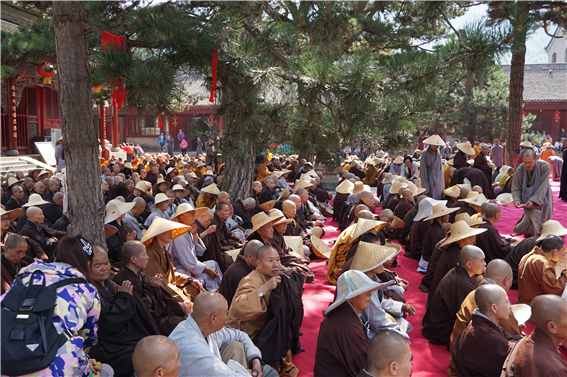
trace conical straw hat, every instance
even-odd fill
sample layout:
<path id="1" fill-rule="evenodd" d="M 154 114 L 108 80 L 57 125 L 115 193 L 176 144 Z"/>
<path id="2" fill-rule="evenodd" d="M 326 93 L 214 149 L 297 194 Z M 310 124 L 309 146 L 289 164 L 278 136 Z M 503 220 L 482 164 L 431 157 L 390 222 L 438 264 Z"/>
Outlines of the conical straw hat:
<path id="1" fill-rule="evenodd" d="M 531 142 L 527 141 L 523 141 L 525 142 L 520 143 L 520 147 L 521 146 L 529 148 L 533 148 L 533 144 L 532 146 Z"/>
<path id="2" fill-rule="evenodd" d="M 460 221 L 464 221 L 471 227 L 477 226 L 485 223 L 485 221 L 475 220 L 467 213 L 465 212 L 459 214 L 455 216 L 455 222 Z"/>
<path id="3" fill-rule="evenodd" d="M 273 216 L 273 217 L 269 215 L 264 212 L 260 212 L 255 215 L 251 219 L 253 227 L 252 229 L 246 238 L 248 238 L 253 234 L 260 228 L 267 224 L 272 223 L 274 223 L 282 219 L 281 218 L 280 216 Z"/>
<path id="4" fill-rule="evenodd" d="M 488 230 L 484 228 L 478 229 L 480 228 L 472 228 L 464 221 L 458 221 L 451 225 L 449 235 L 446 239 L 441 245 L 442 246 L 448 245 L 454 242 L 464 239 L 468 237 L 478 235 Z"/>
<path id="5" fill-rule="evenodd" d="M 286 218 L 284 214 L 281 210 L 273 208 L 274 209 L 270 209 L 268 213 L 270 217 L 274 218 L 278 217 L 281 219 L 273 223 L 273 225 L 288 224 L 293 221 L 293 218 Z"/>
<path id="6" fill-rule="evenodd" d="M 203 215 L 208 212 L 209 208 L 205 207 L 201 207 L 196 209 L 189 203 L 183 203 L 178 206 L 177 205 L 175 212 L 175 216 L 170 220 L 174 221 L 178 221 L 181 222 L 178 217 L 183 214 L 189 212 L 193 212 L 193 215 L 195 220 Z"/>
<path id="7" fill-rule="evenodd" d="M 446 205 L 442 204 L 438 204 L 433 207 L 433 213 L 428 217 L 424 220 L 429 220 L 451 214 L 452 213 L 459 210 L 459 207 L 451 208 L 446 207 Z"/>
<path id="8" fill-rule="evenodd" d="M 119 218 L 123 214 L 129 211 L 134 207 L 135 203 L 134 202 L 126 203 L 115 199 L 108 202 L 106 206 L 106 212 L 105 225 Z"/>
<path id="9" fill-rule="evenodd" d="M 471 144 L 468 140 L 467 142 L 463 143 L 458 143 L 457 146 L 458 149 L 468 155 L 473 155 L 476 153 Z"/>
<path id="10" fill-rule="evenodd" d="M 285 188 L 278 197 L 277 200 L 278 201 L 287 199 L 290 195 L 290 193 L 289 186 L 286 186 Z"/>
<path id="11" fill-rule="evenodd" d="M 33 206 L 37 206 L 45 204 L 46 204 L 50 203 L 46 201 L 38 194 L 34 194 L 31 194 L 27 203 L 22 206 L 27 208 Z"/>
<path id="12" fill-rule="evenodd" d="M 395 177 L 392 173 L 391 173 L 388 172 L 383 175 L 382 183 L 385 184 L 391 183 Z"/>
<path id="13" fill-rule="evenodd" d="M 396 252 L 395 256 L 396 255 L 402 250 L 402 246 L 398 244 L 392 243 L 391 240 L 387 239 L 385 240 L 385 244 L 384 246 L 389 248 L 393 248 L 397 251 Z"/>
<path id="14" fill-rule="evenodd" d="M 261 209 L 264 211 L 269 211 L 274 207 L 277 202 L 277 200 L 272 200 L 265 202 L 259 205 L 260 209 Z"/>
<path id="15" fill-rule="evenodd" d="M 372 270 L 383 264 L 397 254 L 397 249 L 384 246 L 373 243 L 360 241 L 358 245 L 350 270 L 358 270 L 364 272 Z"/>
<path id="16" fill-rule="evenodd" d="M 469 191 L 468 195 L 467 193 L 467 198 L 463 199 L 458 199 L 458 201 L 466 201 L 471 199 L 479 195 L 479 193 L 475 191 Z"/>
<path id="17" fill-rule="evenodd" d="M 23 209 L 21 208 L 14 209 L 9 211 L 7 211 L 3 208 L 0 208 L 0 216 L 3 216 L 7 214 L 10 218 L 10 220 L 11 222 L 15 220 L 19 216 Z"/>
<path id="18" fill-rule="evenodd" d="M 483 203 L 488 202 L 488 199 L 483 195 L 485 194 L 479 194 L 475 196 L 474 197 L 465 199 L 464 202 L 465 202 L 471 205 L 477 206 L 481 206 Z"/>
<path id="19" fill-rule="evenodd" d="M 511 193 L 505 193 L 497 196 L 495 200 L 498 203 L 506 207 L 510 205 L 513 200 L 513 197 Z"/>
<path id="20" fill-rule="evenodd" d="M 399 181 L 394 181 L 389 191 L 390 194 L 398 194 L 400 189 L 403 187 L 407 187 L 407 183 L 406 183 Z"/>
<path id="21" fill-rule="evenodd" d="M 394 218 L 390 224 L 389 228 L 401 228 L 404 226 L 404 222 L 403 220 L 396 216 L 394 216 Z"/>
<path id="22" fill-rule="evenodd" d="M 282 176 L 291 172 L 291 170 L 284 169 L 279 171 L 275 171 L 271 174 L 275 176 L 276 176 L 277 179 L 281 178 Z"/>
<path id="23" fill-rule="evenodd" d="M 297 180 L 294 185 L 293 191 L 294 193 L 298 190 L 302 188 L 313 187 L 315 186 L 310 182 L 308 182 L 304 180 Z"/>
<path id="24" fill-rule="evenodd" d="M 404 162 L 402 156 L 397 156 L 393 161 L 392 163 L 397 164 L 402 164 Z"/>
<path id="25" fill-rule="evenodd" d="M 215 183 L 212 183 L 210 184 L 201 190 L 202 192 L 207 193 L 214 195 L 218 195 L 220 192 L 220 191 Z"/>
<path id="26" fill-rule="evenodd" d="M 303 255 L 303 240 L 301 236 L 284 236 L 284 242 L 295 252 L 301 255 Z"/>
<path id="27" fill-rule="evenodd" d="M 415 217 L 414 216 L 414 221 L 420 221 L 431 215 L 433 212 L 433 207 L 437 204 L 441 203 L 445 205 L 447 204 L 447 200 L 436 200 L 428 197 L 421 200 L 418 206 L 418 211 Z"/>
<path id="28" fill-rule="evenodd" d="M 455 185 L 456 186 L 452 186 L 444 190 L 443 193 L 447 196 L 455 198 L 459 197 L 461 191 L 459 187 Z"/>
<path id="29" fill-rule="evenodd" d="M 184 224 L 164 219 L 156 216 L 148 229 L 141 240 L 141 241 L 147 248 L 152 242 L 154 237 L 159 235 L 168 231 L 173 231 L 173 237 L 174 239 L 185 233 L 190 230 L 190 227 Z"/>
<path id="30" fill-rule="evenodd" d="M 312 249 L 315 254 L 320 258 L 324 259 L 328 259 L 329 258 L 331 254 L 331 250 L 327 244 L 327 243 L 323 241 L 318 237 L 314 235 L 312 235 L 310 239 L 311 239 Z"/>
<path id="31" fill-rule="evenodd" d="M 437 146 L 441 147 L 445 146 L 445 142 L 442 140 L 440 136 L 436 135 L 433 135 L 423 141 L 424 144 L 426 145 Z"/>
<path id="32" fill-rule="evenodd" d="M 155 209 L 157 205 L 158 204 L 167 201 L 172 201 L 172 203 L 174 199 L 170 199 L 166 194 L 162 193 L 158 193 L 155 197 L 155 201 L 153 205 L 149 207 L 151 208 L 149 209 Z"/>
<path id="33" fill-rule="evenodd" d="M 142 192 L 142 196 L 144 196 L 148 195 L 148 188 L 147 184 L 142 181 L 140 181 L 134 186 L 128 186 L 128 187 L 130 191 L 134 191 L 134 189 L 138 189 Z"/>
<path id="34" fill-rule="evenodd" d="M 337 193 L 344 194 L 348 194 L 350 193 L 349 189 L 351 189 L 354 185 L 352 182 L 346 179 L 338 185 L 335 190 Z"/>
<path id="35" fill-rule="evenodd" d="M 567 229 L 561 225 L 558 221 L 554 220 L 547 220 L 543 225 L 541 231 L 541 236 L 536 240 L 539 241 L 545 238 L 549 235 L 552 235 L 563 236 L 567 235 Z"/>
<path id="36" fill-rule="evenodd" d="M 312 228 L 307 230 L 307 234 L 308 233 L 312 235 L 316 235 L 315 236 L 320 238 L 322 235 L 323 231 L 321 227 L 317 226 L 316 226 Z"/>
<path id="37" fill-rule="evenodd" d="M 367 275 L 360 271 L 354 270 L 349 270 L 339 276 L 337 280 L 336 299 L 324 312 L 324 316 L 326 316 L 333 310 L 350 299 L 369 292 L 394 284 L 394 280 L 386 283 L 377 283 L 370 279 Z"/>
<path id="38" fill-rule="evenodd" d="M 353 242 L 360 237 L 369 231 L 373 229 L 379 231 L 387 225 L 387 222 L 369 219 L 360 218 L 357 222 L 356 226 L 351 238 Z"/>

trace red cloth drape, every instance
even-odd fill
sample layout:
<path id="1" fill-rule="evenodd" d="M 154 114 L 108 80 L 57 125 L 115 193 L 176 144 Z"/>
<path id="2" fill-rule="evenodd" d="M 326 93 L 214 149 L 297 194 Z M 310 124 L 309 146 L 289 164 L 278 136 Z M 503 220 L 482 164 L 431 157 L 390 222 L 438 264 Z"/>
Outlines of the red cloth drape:
<path id="1" fill-rule="evenodd" d="M 212 64 L 212 83 L 211 92 L 209 100 L 210 102 L 214 102 L 214 98 L 218 97 L 217 96 L 216 94 L 217 84 L 217 76 L 218 56 L 218 49 L 216 49 L 213 55 Z"/>
<path id="2" fill-rule="evenodd" d="M 161 115 L 158 115 L 158 124 L 159 128 L 163 128 L 164 126 L 163 121 L 162 123 Z"/>
<path id="3" fill-rule="evenodd" d="M 112 105 L 117 104 L 118 109 L 123 109 L 122 108 L 127 96 L 126 90 L 122 87 L 122 79 L 118 78 L 117 80 L 110 80 L 110 85 L 114 88 L 111 94 L 112 100 Z M 104 52 L 108 52 L 109 47 L 113 47 L 117 49 L 125 44 L 124 36 L 117 36 L 107 32 L 108 31 L 103 31 L 103 34 L 101 38 L 101 47 Z"/>

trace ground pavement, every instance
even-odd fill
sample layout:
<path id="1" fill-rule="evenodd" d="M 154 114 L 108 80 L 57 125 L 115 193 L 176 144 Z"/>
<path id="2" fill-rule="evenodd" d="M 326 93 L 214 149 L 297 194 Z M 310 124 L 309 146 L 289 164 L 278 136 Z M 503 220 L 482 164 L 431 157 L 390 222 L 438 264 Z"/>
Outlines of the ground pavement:
<path id="1" fill-rule="evenodd" d="M 414 356 L 413 363 L 413 376 L 421 377 L 446 376 L 449 363 L 449 353 L 445 347 L 431 344 L 421 333 L 422 329 L 421 323 L 425 310 L 427 294 L 421 292 L 418 288 L 423 275 L 416 272 L 418 262 L 399 255 L 398 260 L 402 267 L 395 269 L 399 276 L 409 281 L 410 285 L 405 295 L 406 301 L 416 308 L 417 314 L 408 318 L 414 329 L 409 334 L 411 341 L 411 348 Z M 301 330 L 304 335 L 300 338 L 302 346 L 306 351 L 293 357 L 293 361 L 299 369 L 301 377 L 313 376 L 313 371 L 319 326 L 324 317 L 322 313 L 333 299 L 335 288 L 326 281 L 326 261 L 315 260 L 310 263 L 310 267 L 315 271 L 315 284 L 305 284 L 303 297 L 304 309 L 304 318 Z M 521 216 L 522 210 L 511 206 L 503 207 L 502 218 L 496 225 L 502 235 L 509 235 L 513 230 L 514 225 Z M 557 220 L 567 227 L 567 203 L 557 199 L 559 188 L 559 182 L 551 182 L 555 200 L 552 220 Z M 331 246 L 339 234 L 336 223 L 327 221 L 324 240 Z M 509 296 L 512 304 L 516 304 L 517 291 L 511 289 Z M 526 333 L 530 333 L 534 328 L 529 323 Z M 561 348 L 562 355 L 567 359 L 567 353 Z M 344 377 L 342 376 L 326 376 L 330 377 Z"/>

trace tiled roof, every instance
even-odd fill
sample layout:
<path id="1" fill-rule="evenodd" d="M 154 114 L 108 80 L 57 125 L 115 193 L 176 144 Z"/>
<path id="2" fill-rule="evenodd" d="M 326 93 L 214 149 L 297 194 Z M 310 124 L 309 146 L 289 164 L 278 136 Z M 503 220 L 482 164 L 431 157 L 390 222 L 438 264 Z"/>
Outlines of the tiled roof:
<path id="1" fill-rule="evenodd" d="M 567 102 L 567 64 L 556 63 L 554 64 L 541 64 L 525 65 L 524 72 L 524 89 L 523 98 L 524 102 L 552 103 L 563 102 Z M 506 74 L 510 73 L 510 65 L 503 65 L 502 68 Z"/>

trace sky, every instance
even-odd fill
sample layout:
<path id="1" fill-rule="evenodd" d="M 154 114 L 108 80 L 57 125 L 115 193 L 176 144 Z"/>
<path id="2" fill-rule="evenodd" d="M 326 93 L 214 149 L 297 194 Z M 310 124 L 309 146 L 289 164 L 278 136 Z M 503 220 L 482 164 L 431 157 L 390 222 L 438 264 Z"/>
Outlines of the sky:
<path id="1" fill-rule="evenodd" d="M 530 35 L 526 44 L 526 64 L 546 64 L 548 61 L 547 55 L 544 49 L 550 41 L 551 39 L 544 31 L 543 27 L 542 27 L 531 35 Z M 460 17 L 451 20 L 451 22 L 456 29 L 462 28 L 465 24 L 480 20 L 481 18 L 486 16 L 486 12 L 488 7 L 486 4 L 482 4 L 470 8 L 466 14 Z M 508 54 L 500 60 L 500 64 L 510 64 L 511 54 Z M 556 30 L 554 25 L 548 28 L 548 32 L 552 33 Z"/>

